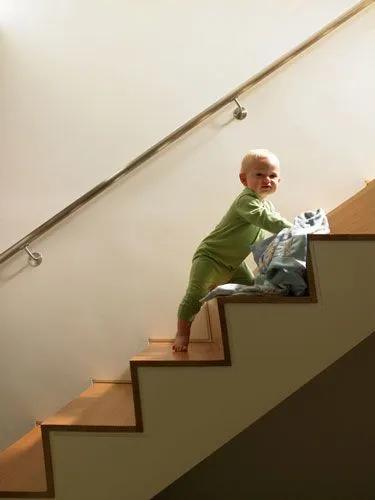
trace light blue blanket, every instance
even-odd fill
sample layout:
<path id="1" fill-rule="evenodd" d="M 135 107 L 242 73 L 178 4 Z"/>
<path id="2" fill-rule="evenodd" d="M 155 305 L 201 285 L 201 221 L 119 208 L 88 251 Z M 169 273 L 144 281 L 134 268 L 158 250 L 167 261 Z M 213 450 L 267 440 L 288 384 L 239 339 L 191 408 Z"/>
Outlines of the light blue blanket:
<path id="1" fill-rule="evenodd" d="M 256 244 L 251 247 L 254 259 L 258 267 L 258 273 L 253 286 L 248 286 L 232 283 L 218 286 L 203 298 L 200 302 L 205 302 L 221 295 L 245 294 L 250 295 L 288 295 L 299 296 L 306 295 L 307 291 L 306 266 L 307 246 L 307 234 L 329 234 L 329 224 L 324 210 L 320 208 L 313 211 L 302 212 L 295 218 L 293 226 Z"/>

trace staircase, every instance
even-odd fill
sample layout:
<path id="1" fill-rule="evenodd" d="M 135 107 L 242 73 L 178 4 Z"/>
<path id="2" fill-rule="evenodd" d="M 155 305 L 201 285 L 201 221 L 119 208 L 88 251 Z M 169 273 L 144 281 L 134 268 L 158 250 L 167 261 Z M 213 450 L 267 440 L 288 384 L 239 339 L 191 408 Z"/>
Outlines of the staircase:
<path id="1" fill-rule="evenodd" d="M 313 235 L 309 242 L 309 297 L 224 297 L 210 303 L 209 310 L 212 339 L 206 342 L 192 343 L 189 353 L 172 353 L 170 343 L 152 342 L 145 350 L 131 360 L 131 382 L 109 383 L 95 383 L 52 417 L 41 423 L 0 455 L 0 497 L 5 498 L 55 498 L 59 500 L 114 499 L 149 500 L 160 491 L 273 408 L 372 333 L 375 329 L 373 306 L 373 284 L 375 280 L 375 266 L 370 266 L 375 250 L 375 235 Z M 363 263 L 369 264 L 364 271 Z"/>

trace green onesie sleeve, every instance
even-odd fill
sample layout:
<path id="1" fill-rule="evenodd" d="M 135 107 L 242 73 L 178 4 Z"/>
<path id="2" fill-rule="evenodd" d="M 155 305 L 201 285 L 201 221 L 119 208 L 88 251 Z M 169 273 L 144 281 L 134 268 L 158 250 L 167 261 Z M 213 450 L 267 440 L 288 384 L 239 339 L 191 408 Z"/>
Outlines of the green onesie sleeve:
<path id="1" fill-rule="evenodd" d="M 272 204 L 268 201 L 262 202 L 258 199 L 247 196 L 243 196 L 238 199 L 236 206 L 236 209 L 239 216 L 248 223 L 275 234 L 287 227 L 291 227 L 293 225 L 277 213 Z"/>

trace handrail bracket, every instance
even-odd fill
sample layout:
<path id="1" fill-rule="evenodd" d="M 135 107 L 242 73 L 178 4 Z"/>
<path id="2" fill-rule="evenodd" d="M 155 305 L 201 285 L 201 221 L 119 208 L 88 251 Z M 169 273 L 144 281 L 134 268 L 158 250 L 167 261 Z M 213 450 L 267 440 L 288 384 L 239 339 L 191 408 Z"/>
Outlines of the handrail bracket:
<path id="1" fill-rule="evenodd" d="M 34 267 L 38 266 L 42 263 L 43 259 L 42 255 L 38 252 L 32 252 L 28 246 L 27 245 L 24 249 L 27 253 L 29 256 L 29 257 L 28 261 L 30 265 Z"/>
<path id="2" fill-rule="evenodd" d="M 245 107 L 241 105 L 237 98 L 235 98 L 234 101 L 236 103 L 237 107 L 234 111 L 233 114 L 234 118 L 238 120 L 242 120 L 246 118 L 247 116 L 247 111 Z"/>

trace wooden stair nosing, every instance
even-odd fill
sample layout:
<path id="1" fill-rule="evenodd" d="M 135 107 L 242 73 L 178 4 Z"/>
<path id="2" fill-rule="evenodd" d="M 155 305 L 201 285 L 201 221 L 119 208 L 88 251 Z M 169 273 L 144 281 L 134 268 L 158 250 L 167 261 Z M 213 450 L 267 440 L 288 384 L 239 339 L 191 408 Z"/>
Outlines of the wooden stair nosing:
<path id="1" fill-rule="evenodd" d="M 135 426 L 135 418 L 133 409 L 128 406 L 133 397 L 132 384 L 121 384 L 101 383 L 99 384 L 94 384 L 53 415 L 42 423 L 43 427 L 47 427 L 66 426 L 69 428 L 72 426 L 86 426 L 131 427 Z M 121 413 L 120 420 L 118 417 L 118 409 Z M 104 420 L 107 424 L 102 424 L 100 420 Z"/>
<path id="2" fill-rule="evenodd" d="M 327 241 L 325 242 L 334 241 L 375 241 L 375 233 L 367 233 L 349 234 L 333 233 L 331 234 L 312 234 L 308 236 L 308 240 L 315 241 Z"/>

